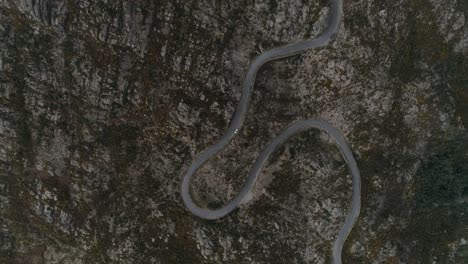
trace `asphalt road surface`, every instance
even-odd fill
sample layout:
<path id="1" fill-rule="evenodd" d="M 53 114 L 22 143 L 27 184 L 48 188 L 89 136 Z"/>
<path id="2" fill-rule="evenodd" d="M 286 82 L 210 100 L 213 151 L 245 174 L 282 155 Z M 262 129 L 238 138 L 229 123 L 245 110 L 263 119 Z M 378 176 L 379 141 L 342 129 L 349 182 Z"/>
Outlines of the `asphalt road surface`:
<path id="1" fill-rule="evenodd" d="M 182 180 L 181 192 L 184 203 L 189 211 L 200 218 L 214 220 L 227 215 L 239 206 L 252 189 L 270 155 L 292 136 L 300 131 L 312 128 L 322 129 L 333 137 L 347 163 L 353 182 L 352 207 L 335 241 L 333 248 L 333 264 L 341 263 L 341 256 L 343 245 L 358 217 L 360 212 L 361 196 L 360 186 L 361 186 L 359 170 L 352 153 L 343 135 L 330 124 L 322 120 L 303 120 L 294 122 L 282 131 L 280 135 L 273 139 L 260 155 L 256 161 L 239 193 L 223 207 L 215 210 L 200 207 L 193 202 L 190 193 L 190 180 L 200 166 L 223 149 L 238 132 L 241 127 L 249 105 L 251 93 L 254 85 L 257 72 L 262 65 L 269 61 L 295 55 L 311 49 L 326 46 L 335 36 L 338 31 L 342 16 L 342 0 L 333 0 L 329 14 L 327 30 L 317 38 L 275 48 L 263 53 L 252 62 L 245 78 L 241 98 L 231 120 L 230 125 L 218 142 L 197 156 L 193 162 L 188 168 Z"/>

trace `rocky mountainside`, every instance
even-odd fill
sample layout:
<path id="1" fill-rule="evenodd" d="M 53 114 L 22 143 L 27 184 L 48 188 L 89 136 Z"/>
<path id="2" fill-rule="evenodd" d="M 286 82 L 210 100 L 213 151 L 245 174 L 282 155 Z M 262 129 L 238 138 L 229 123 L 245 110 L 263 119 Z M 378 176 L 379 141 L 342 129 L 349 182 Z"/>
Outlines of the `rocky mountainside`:
<path id="1" fill-rule="evenodd" d="M 221 220 L 207 221 L 194 217 L 185 209 L 180 196 L 181 175 L 196 155 L 216 141 L 227 126 L 240 96 L 242 80 L 252 58 L 270 48 L 314 37 L 324 30 L 330 1 L 294 0 L 217 1 L 209 0 L 79 0 L 0 0 L 0 263 L 326 263 L 330 261 L 331 247 L 350 207 L 351 179 L 339 151 L 325 134 L 313 130 L 297 135 L 272 157 L 252 197 L 238 210 Z M 320 118 L 330 122 L 346 136 L 360 167 L 362 180 L 362 208 L 360 217 L 345 245 L 343 263 L 468 263 L 468 79 L 468 2 L 464 0 L 399 0 L 391 1 L 344 1 L 344 21 L 335 41 L 328 46 L 267 64 L 259 72 L 247 118 L 237 138 L 219 155 L 208 163 L 197 173 L 192 192 L 199 203 L 212 208 L 218 207 L 236 194 L 262 148 L 294 119 Z"/>

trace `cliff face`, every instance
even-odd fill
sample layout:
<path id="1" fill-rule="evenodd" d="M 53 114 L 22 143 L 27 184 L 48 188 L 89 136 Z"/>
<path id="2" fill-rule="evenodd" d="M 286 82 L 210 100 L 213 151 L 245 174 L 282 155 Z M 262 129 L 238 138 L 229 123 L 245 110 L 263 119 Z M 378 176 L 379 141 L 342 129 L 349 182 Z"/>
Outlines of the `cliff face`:
<path id="1" fill-rule="evenodd" d="M 239 98 L 243 77 L 252 58 L 269 48 L 316 36 L 324 29 L 328 10 L 327 1 L 258 0 L 254 1 L 108 1 L 0 0 L 0 263 L 276 263 L 321 263 L 329 261 L 332 243 L 349 209 L 351 179 L 337 149 L 326 136 L 317 131 L 305 132 L 295 137 L 275 154 L 262 176 L 253 196 L 241 209 L 218 221 L 211 222 L 192 217 L 184 208 L 179 193 L 181 175 L 196 155 L 216 141 L 227 126 Z M 361 170 L 363 195 L 361 216 L 345 246 L 344 263 L 463 263 L 467 261 L 468 195 L 468 62 L 468 2 L 461 0 L 420 0 L 372 1 L 344 1 L 344 22 L 336 40 L 329 46 L 265 65 L 259 72 L 247 118 L 239 135 L 221 154 L 203 167 L 194 183 L 193 194 L 201 204 L 215 208 L 233 196 L 243 182 L 250 166 L 267 143 L 294 119 L 319 118 L 329 121 L 347 137 Z"/>

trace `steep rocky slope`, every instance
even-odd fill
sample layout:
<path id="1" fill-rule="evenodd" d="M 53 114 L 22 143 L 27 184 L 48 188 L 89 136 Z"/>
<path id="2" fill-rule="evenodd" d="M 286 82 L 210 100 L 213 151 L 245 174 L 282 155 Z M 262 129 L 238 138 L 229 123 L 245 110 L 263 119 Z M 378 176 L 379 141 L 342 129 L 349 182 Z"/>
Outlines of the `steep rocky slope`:
<path id="1" fill-rule="evenodd" d="M 211 222 L 192 217 L 184 208 L 179 193 L 180 177 L 195 155 L 214 143 L 227 126 L 239 98 L 242 80 L 251 59 L 266 49 L 287 43 L 316 36 L 324 29 L 329 1 L 298 0 L 215 1 L 205 0 L 168 1 L 52 0 L 0 0 L 0 263 L 324 263 L 330 260 L 331 246 L 349 208 L 351 180 L 339 152 L 326 136 L 317 131 L 303 132 L 275 154 L 262 176 L 253 196 L 243 207 L 222 220 Z M 361 216 L 345 246 L 344 263 L 462 263 L 468 262 L 468 137 L 466 131 L 468 124 L 468 2 L 464 0 L 411 0 L 379 1 L 344 1 L 344 21 L 336 40 L 325 48 L 267 64 L 259 73 L 247 119 L 240 134 L 223 153 L 203 167 L 194 183 L 193 194 L 201 204 L 214 208 L 232 197 L 241 186 L 250 166 L 266 143 L 293 120 L 308 118 L 322 118 L 333 124 L 347 137 L 361 170 L 363 195 Z"/>

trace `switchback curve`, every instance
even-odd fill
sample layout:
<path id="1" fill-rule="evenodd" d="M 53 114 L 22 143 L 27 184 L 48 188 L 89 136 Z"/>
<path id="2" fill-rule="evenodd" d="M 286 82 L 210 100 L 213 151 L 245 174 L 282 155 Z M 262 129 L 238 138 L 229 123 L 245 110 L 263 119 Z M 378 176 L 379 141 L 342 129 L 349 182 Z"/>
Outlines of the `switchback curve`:
<path id="1" fill-rule="evenodd" d="M 257 72 L 262 65 L 269 61 L 298 54 L 310 49 L 326 46 L 336 36 L 342 17 L 342 0 L 333 0 L 329 14 L 327 30 L 317 38 L 283 46 L 264 52 L 253 61 L 250 66 L 243 84 L 243 89 L 240 101 L 231 120 L 230 125 L 221 138 L 217 143 L 200 154 L 196 158 L 188 168 L 182 179 L 181 192 L 184 204 L 191 213 L 201 218 L 213 220 L 218 219 L 228 214 L 238 207 L 249 193 L 271 154 L 292 136 L 300 131 L 311 128 L 318 128 L 327 131 L 334 139 L 347 163 L 353 182 L 352 207 L 335 241 L 333 249 L 333 264 L 341 263 L 341 254 L 344 243 L 359 215 L 361 203 L 360 180 L 359 170 L 353 155 L 343 135 L 326 121 L 313 119 L 296 121 L 291 124 L 264 149 L 256 161 L 239 193 L 223 207 L 213 210 L 202 208 L 195 204 L 190 195 L 190 180 L 200 166 L 223 149 L 238 132 L 244 120 L 248 107 Z"/>

